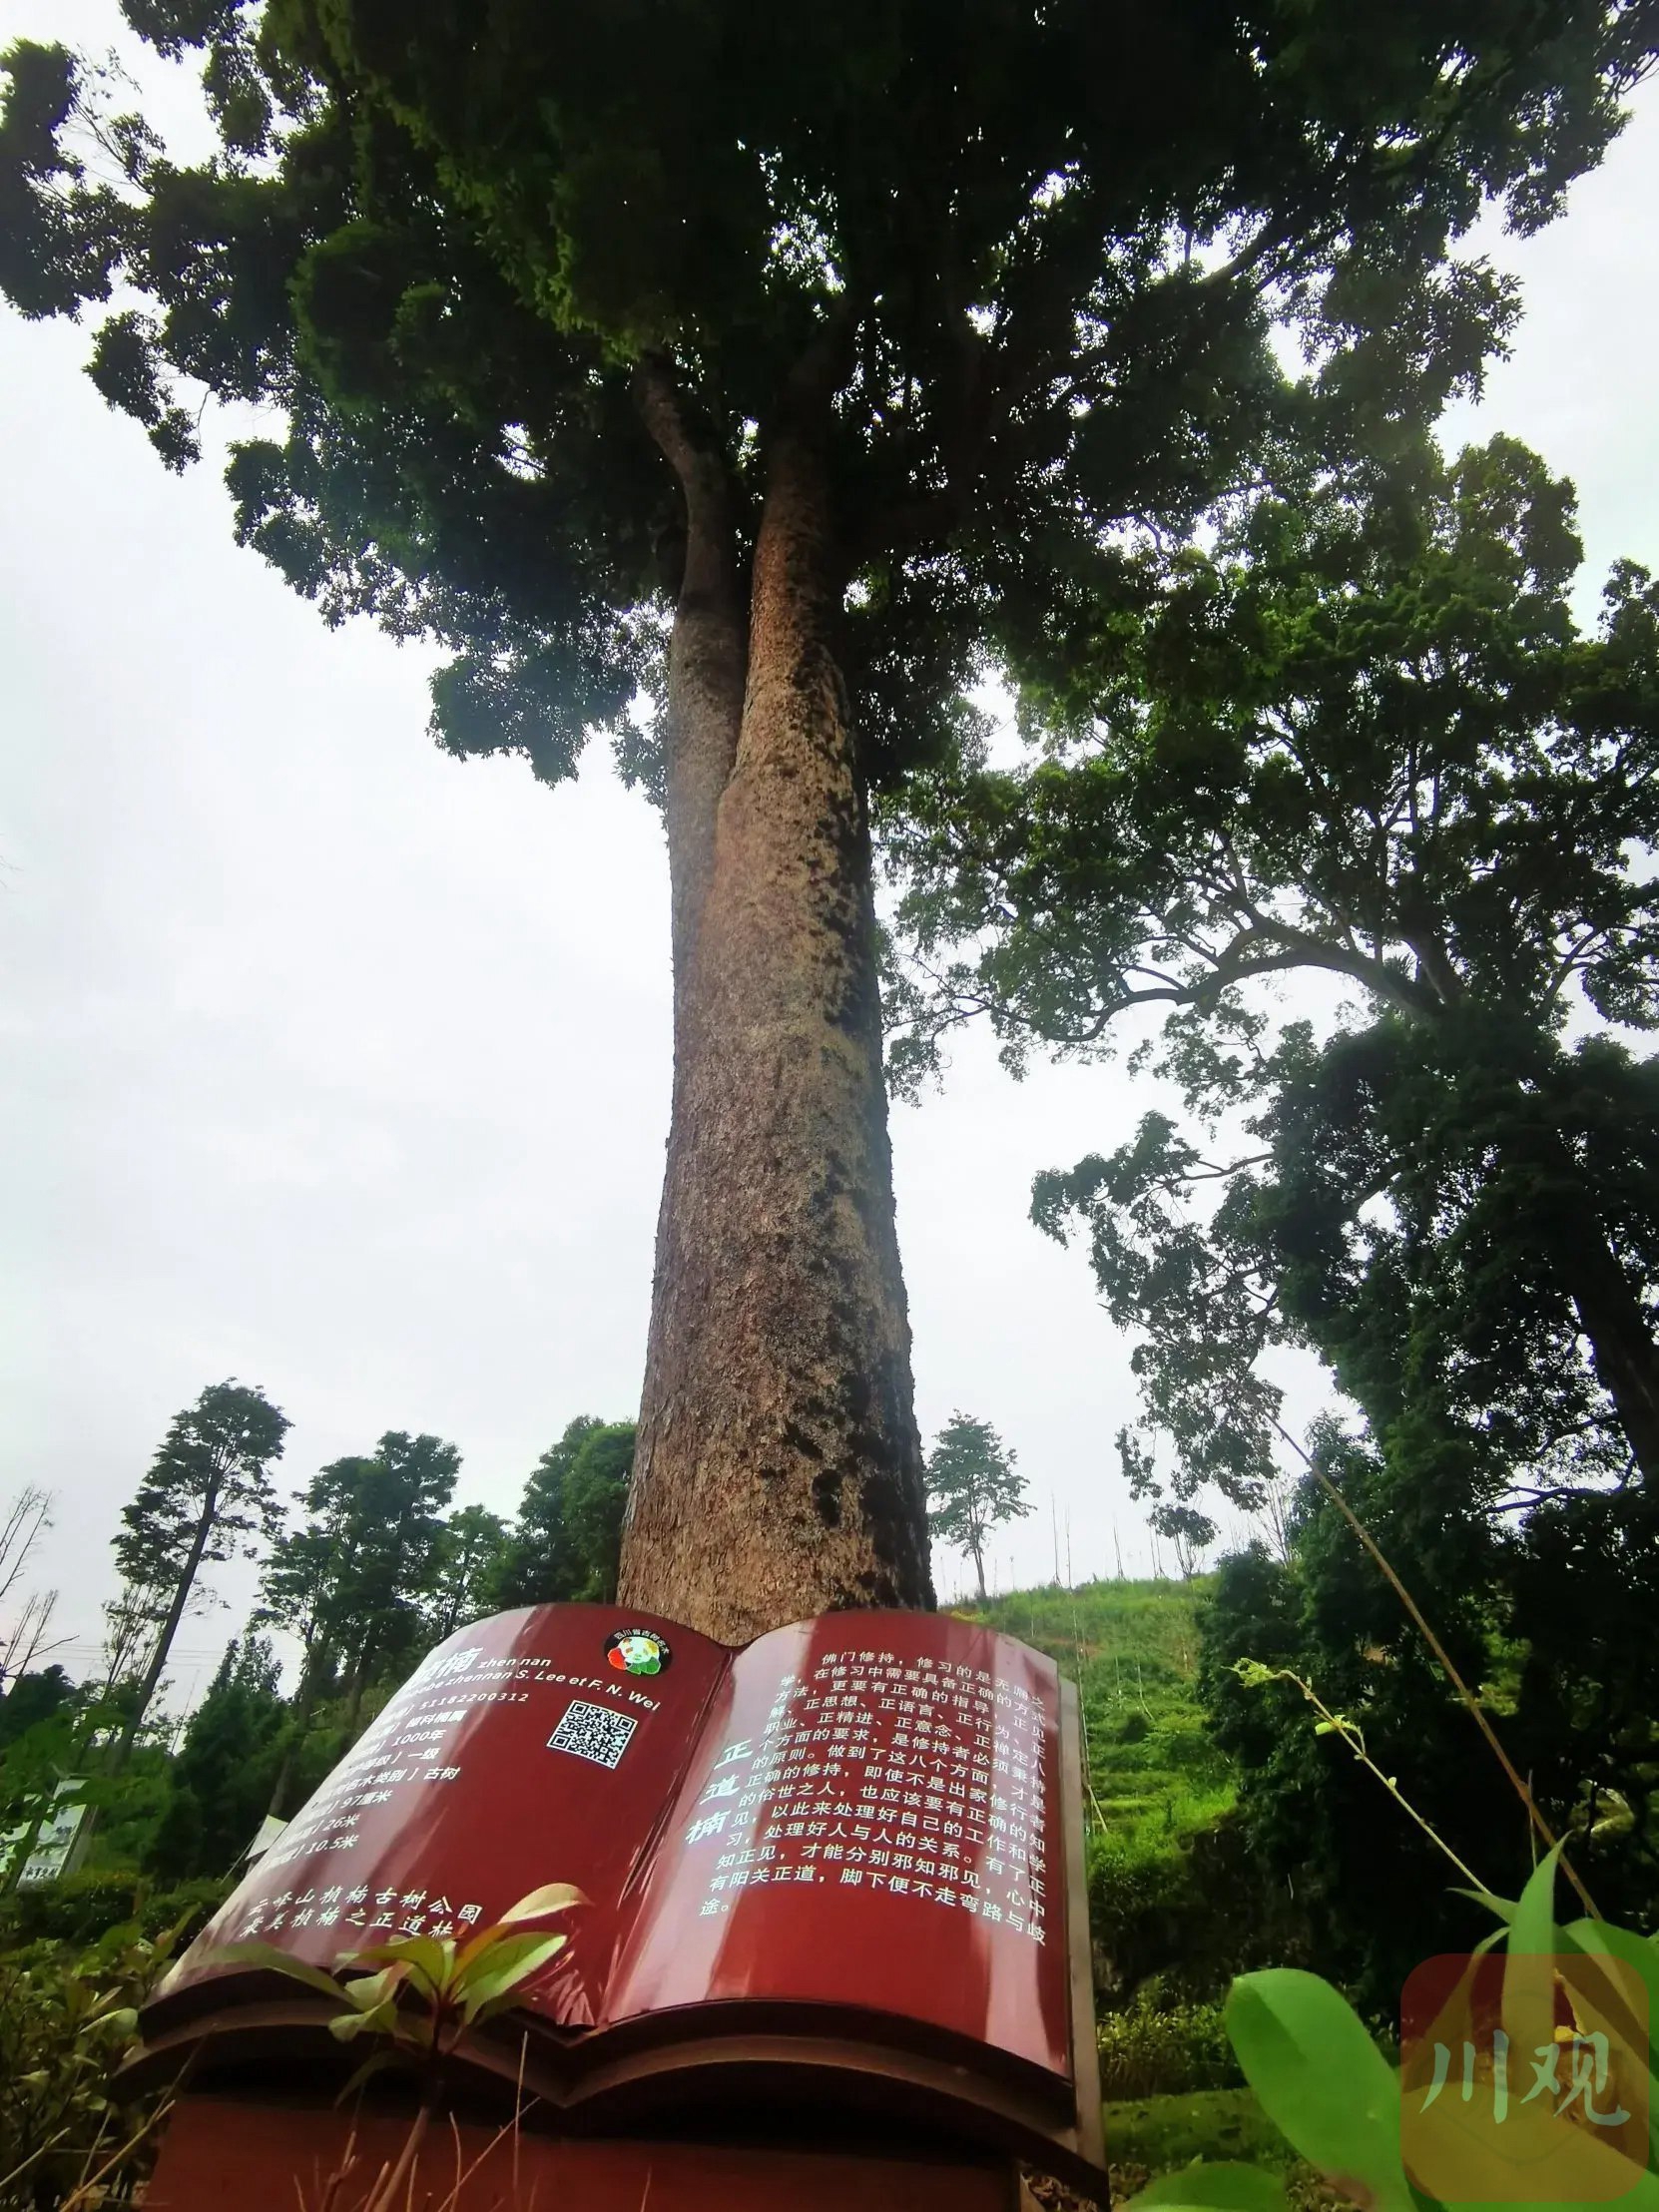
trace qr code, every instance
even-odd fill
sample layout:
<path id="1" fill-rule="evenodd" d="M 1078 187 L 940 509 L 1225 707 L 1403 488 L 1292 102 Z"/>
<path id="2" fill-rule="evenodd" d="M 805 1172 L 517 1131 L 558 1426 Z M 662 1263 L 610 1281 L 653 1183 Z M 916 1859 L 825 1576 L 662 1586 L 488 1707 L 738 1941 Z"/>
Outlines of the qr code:
<path id="1" fill-rule="evenodd" d="M 609 1769 L 618 1767 L 638 1724 L 633 1717 L 590 1702 L 578 1700 L 569 1704 L 548 1743 L 551 1749 L 567 1752 Z"/>

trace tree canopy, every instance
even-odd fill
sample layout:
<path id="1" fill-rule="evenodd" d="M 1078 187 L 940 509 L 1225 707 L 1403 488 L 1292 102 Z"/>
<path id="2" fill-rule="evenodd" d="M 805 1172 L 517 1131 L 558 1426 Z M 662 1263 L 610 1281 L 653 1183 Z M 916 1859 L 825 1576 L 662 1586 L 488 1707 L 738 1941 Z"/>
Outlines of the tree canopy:
<path id="1" fill-rule="evenodd" d="M 443 1570 L 447 1531 L 442 1511 L 453 1494 L 460 1463 L 459 1449 L 430 1434 L 387 1431 L 371 1455 L 339 1459 L 321 1468 L 297 1499 L 306 1517 L 274 1545 L 262 1584 L 263 1617 L 296 1632 L 305 1648 L 307 1675 L 314 1682 L 338 1668 L 347 1682 L 351 1728 L 368 1687 L 413 1654 L 420 1644 L 422 1615 Z"/>
<path id="2" fill-rule="evenodd" d="M 281 1453 L 288 1420 L 259 1389 L 232 1381 L 205 1388 L 195 1405 L 176 1416 L 150 1470 L 126 1508 L 114 1545 L 118 1565 L 138 1615 L 156 1625 L 148 1663 L 129 1703 L 122 1733 L 122 1749 L 130 1747 L 162 1680 L 175 1636 L 203 1567 L 226 1561 L 241 1551 L 252 1557 L 276 1532 L 279 1514 L 269 1468 Z"/>
<path id="3" fill-rule="evenodd" d="M 520 1507 L 488 1586 L 492 1604 L 499 1608 L 580 1600 L 608 1600 L 615 1596 L 622 1523 L 635 1445 L 634 1422 L 607 1423 L 587 1414 L 570 1422 L 557 1442 L 544 1452 L 526 1483 Z"/>
<path id="4" fill-rule="evenodd" d="M 881 781 L 959 728 L 969 664 L 988 649 L 1034 669 L 1100 631 L 1124 586 L 1117 528 L 1140 517 L 1177 530 L 1260 465 L 1285 403 L 1264 339 L 1270 315 L 1296 321 L 1318 354 L 1318 437 L 1337 448 L 1472 379 L 1509 303 L 1488 269 L 1441 259 L 1491 195 L 1523 230 L 1549 217 L 1569 179 L 1599 156 L 1648 47 L 1645 8 L 1567 0 L 1215 10 L 1208 0 L 1104 12 L 1082 0 L 1030 13 L 885 0 L 812 28 L 729 6 L 496 11 L 484 36 L 441 6 L 127 0 L 128 21 L 164 55 L 198 54 L 221 151 L 185 169 L 63 49 L 16 45 L 0 147 L 0 285 L 25 314 L 89 314 L 95 379 L 177 468 L 198 453 L 196 392 L 265 406 L 282 420 L 233 451 L 237 528 L 334 621 L 359 610 L 452 649 L 434 690 L 434 728 L 458 752 L 522 751 L 545 779 L 566 775 L 590 726 L 621 731 L 656 650 L 648 612 L 677 581 L 683 521 L 632 392 L 669 373 L 689 391 L 751 535 L 767 426 L 831 302 L 844 308 L 846 358 L 832 434 L 838 529 L 857 590 L 841 647 L 867 774 Z"/>
<path id="5" fill-rule="evenodd" d="M 973 1562 L 980 1599 L 986 1596 L 984 1554 L 991 1530 L 1034 1510 L 1025 1493 L 1025 1480 L 1015 1472 L 1016 1454 L 1005 1446 L 991 1425 L 957 1411 L 941 1431 L 927 1460 L 930 1534 L 965 1552 Z"/>
<path id="6" fill-rule="evenodd" d="M 1649 1289 L 1659 1245 L 1654 1063 L 1633 1058 L 1622 1034 L 1655 1026 L 1656 888 L 1637 858 L 1659 830 L 1659 587 L 1630 563 L 1614 568 L 1596 632 L 1580 632 L 1567 599 L 1579 558 L 1571 490 L 1522 447 L 1501 439 L 1359 499 L 1335 483 L 1297 503 L 1267 499 L 1207 551 L 1168 561 L 1143 621 L 1078 681 L 1063 740 L 1037 766 L 960 786 L 912 838 L 908 920 L 932 974 L 911 984 L 912 1056 L 982 1008 L 1017 1056 L 1039 1039 L 1081 1052 L 1109 1047 L 1117 1019 L 1137 1006 L 1172 1009 L 1155 1059 L 1199 1126 L 1154 1111 L 1120 1151 L 1038 1179 L 1033 1214 L 1052 1233 L 1085 1223 L 1109 1313 L 1143 1335 L 1137 1358 L 1153 1422 L 1176 1438 L 1183 1495 L 1207 1481 L 1250 1503 L 1273 1456 L 1279 1397 L 1259 1355 L 1287 1341 L 1319 1350 L 1380 1434 L 1428 1404 L 1501 1479 L 1524 1467 L 1538 1486 L 1659 1465 L 1659 1390 Z M 1285 1020 L 1262 984 L 1297 972 L 1337 980 L 1353 994 L 1337 1021 Z"/>
<path id="7" fill-rule="evenodd" d="M 252 1633 L 231 1642 L 206 1696 L 191 1718 L 169 1772 L 167 1798 L 151 1847 L 151 1860 L 162 1879 L 174 1881 L 200 1876 L 229 1877 L 254 1840 L 271 1794 L 284 1717 L 277 1667 L 268 1641 Z"/>
<path id="8" fill-rule="evenodd" d="M 1207 0 L 1118 8 L 879 0 L 808 25 L 731 4 L 494 9 L 482 26 L 434 0 L 126 0 L 127 19 L 165 55 L 199 54 L 218 153 L 187 168 L 62 48 L 16 46 L 0 140 L 1 286 L 25 313 L 85 316 L 96 382 L 182 467 L 210 397 L 264 413 L 230 457 L 237 530 L 334 621 L 359 613 L 442 646 L 432 728 L 455 753 L 515 752 L 557 782 L 596 727 L 665 799 L 672 888 L 677 1078 L 623 1588 L 736 1638 L 835 1603 L 928 1604 L 924 1499 L 881 1084 L 869 801 L 974 752 L 973 681 L 989 666 L 1053 691 L 1143 606 L 1148 548 L 1313 467 L 1365 476 L 1455 390 L 1472 388 L 1514 305 L 1490 268 L 1452 252 L 1488 202 L 1529 229 L 1606 145 L 1652 41 L 1648 0 L 1309 0 L 1227 12 Z M 643 728 L 633 710 L 655 688 L 667 711 Z"/>

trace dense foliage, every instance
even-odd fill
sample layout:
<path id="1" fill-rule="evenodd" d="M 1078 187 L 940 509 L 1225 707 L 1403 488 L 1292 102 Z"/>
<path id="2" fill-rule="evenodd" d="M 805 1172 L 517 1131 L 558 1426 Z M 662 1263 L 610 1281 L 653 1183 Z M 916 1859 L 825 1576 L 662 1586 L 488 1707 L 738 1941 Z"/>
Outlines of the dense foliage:
<path id="1" fill-rule="evenodd" d="M 854 310 L 833 436 L 842 559 L 863 587 L 847 605 L 841 653 L 869 774 L 882 781 L 960 728 L 970 661 L 991 644 L 1025 667 L 1074 652 L 1124 590 L 1118 524 L 1186 525 L 1285 435 L 1288 397 L 1265 342 L 1271 317 L 1296 321 L 1320 356 L 1311 427 L 1335 452 L 1471 379 L 1509 303 L 1488 269 L 1441 262 L 1489 194 L 1530 229 L 1606 144 L 1647 45 L 1644 9 L 1588 0 L 1214 11 L 1204 0 L 1129 9 L 876 6 L 806 33 L 728 6 L 661 10 L 648 38 L 604 8 L 511 11 L 478 38 L 443 7 L 130 0 L 129 21 L 165 55 L 198 54 L 220 149 L 212 163 L 179 168 L 140 117 L 111 117 L 96 78 L 62 49 L 17 45 L 0 151 L 0 286 L 27 315 L 86 314 L 97 383 L 179 468 L 198 454 L 195 393 L 272 408 L 276 429 L 237 446 L 231 476 L 240 532 L 334 620 L 366 609 L 399 634 L 429 632 L 454 654 L 434 685 L 434 728 L 456 752 L 516 751 L 557 780 L 595 724 L 621 731 L 656 644 L 641 616 L 675 587 L 682 523 L 630 387 L 636 364 L 666 368 L 697 400 L 701 436 L 732 475 L 742 536 L 751 535 L 770 427 L 831 297 Z"/>
<path id="2" fill-rule="evenodd" d="M 1456 1936 L 1431 1845 L 1379 1813 L 1374 1780 L 1315 1733 L 1292 1688 L 1246 1690 L 1232 1664 L 1254 1658 L 1311 1680 L 1495 1889 L 1528 1846 L 1509 1788 L 1436 1660 L 1333 1497 L 1359 1514 L 1497 1725 L 1554 1829 L 1575 1831 L 1609 1909 L 1642 1918 L 1659 1906 L 1659 1742 L 1644 1617 L 1658 1579 L 1659 1063 L 1635 1049 L 1659 1016 L 1659 909 L 1649 855 L 1659 829 L 1659 586 L 1629 562 L 1614 567 L 1593 629 L 1574 620 L 1574 496 L 1527 450 L 1503 438 L 1444 462 L 1427 447 L 1361 492 L 1332 478 L 1298 499 L 1266 496 L 1208 547 L 1149 565 L 1146 604 L 1024 710 L 1046 753 L 1025 770 L 937 782 L 908 841 L 909 1027 L 898 1048 L 913 1069 L 956 1020 L 986 1014 L 1011 1051 L 1107 1049 L 1125 1016 L 1168 1008 L 1161 1038 L 1138 1049 L 1186 1112 L 1152 1111 L 1118 1151 L 1036 1179 L 1033 1218 L 1052 1235 L 1083 1235 L 1108 1316 L 1134 1337 L 1142 1418 L 1119 1438 L 1130 1487 L 1181 1549 L 1214 1537 L 1206 1502 L 1280 1511 L 1272 1541 L 1223 1563 L 1205 1629 L 1204 1698 L 1217 1744 L 1242 1765 L 1241 1830 L 1253 1860 L 1296 1889 L 1319 1954 L 1384 2002 L 1410 1960 Z M 1284 1350 L 1318 1354 L 1340 1395 L 1306 1440 L 1284 1426 Z M 1307 1014 L 1273 992 L 1301 977 Z"/>
<path id="3" fill-rule="evenodd" d="M 1659 1361 L 1650 1312 L 1659 1230 L 1654 1065 L 1632 1058 L 1621 1033 L 1655 1024 L 1659 915 L 1651 873 L 1632 862 L 1659 832 L 1659 586 L 1628 562 L 1613 571 L 1596 633 L 1578 631 L 1567 598 L 1579 557 L 1570 490 L 1521 447 L 1503 439 L 1445 465 L 1429 454 L 1362 498 L 1333 483 L 1299 503 L 1264 500 L 1208 553 L 1174 556 L 1143 611 L 1042 707 L 1051 755 L 1032 769 L 943 788 L 909 848 L 908 924 L 921 953 L 963 944 L 910 998 L 912 1052 L 981 1008 L 1015 1049 L 1104 1047 L 1130 1008 L 1171 1007 L 1157 1061 L 1198 1128 L 1151 1113 L 1131 1146 L 1038 1181 L 1033 1212 L 1049 1231 L 1084 1225 L 1110 1314 L 1140 1335 L 1148 1419 L 1174 1443 L 1177 1497 L 1210 1483 L 1251 1504 L 1273 1459 L 1279 1393 L 1261 1372 L 1262 1352 L 1292 1342 L 1320 1351 L 1382 1442 L 1409 1415 L 1500 1483 L 1520 1471 L 1538 1492 L 1659 1471 Z M 1340 978 L 1360 1019 L 1288 1020 L 1265 984 L 1292 974 Z"/>
<path id="4" fill-rule="evenodd" d="M 371 1454 L 330 1462 L 295 1497 L 296 1516 L 285 1520 L 263 1475 L 246 1504 L 222 1481 L 213 1513 L 177 1479 L 182 1436 L 194 1444 L 217 1391 L 179 1418 L 123 1520 L 116 1553 L 136 1576 L 153 1571 L 133 1536 L 183 1492 L 195 1521 L 176 1515 L 202 1553 L 191 1572 L 242 1544 L 264 1550 L 260 1598 L 252 1619 L 231 1638 L 212 1684 L 175 1745 L 150 1712 L 165 1684 L 170 1621 L 149 1579 L 127 1583 L 109 1607 L 104 1674 L 77 1684 L 56 1664 L 32 1669 L 0 1685 L 0 1950 L 13 1934 L 88 1940 L 134 1911 L 135 1883 L 226 1885 L 235 1877 L 268 1811 L 290 1816 L 423 1654 L 462 1625 L 509 1606 L 613 1598 L 635 1427 L 581 1416 L 535 1466 L 512 1524 L 475 1503 L 451 1507 L 461 1453 L 436 1437 L 388 1430 Z M 71 1864 L 86 1868 L 45 1890 L 16 1888 L 31 1850 L 55 1812 L 85 1808 Z M 285 1691 L 271 1631 L 282 1631 L 298 1658 Z M 282 1417 L 252 1393 L 266 1435 Z M 67 1903 L 56 1921 L 42 1901 L 61 1894 Z M 86 1911 L 71 1903 L 90 1882 Z"/>
<path id="5" fill-rule="evenodd" d="M 110 2076 L 132 2042 L 138 2005 L 149 1993 L 175 1948 L 181 1929 L 146 1937 L 130 1928 L 115 1928 L 79 1955 L 43 1947 L 31 1954 L 0 1954 L 0 2212 L 54 2212 L 68 2204 L 77 2212 L 137 2201 L 155 2150 L 151 2132 L 159 2101 L 154 2092 L 123 2091 Z"/>

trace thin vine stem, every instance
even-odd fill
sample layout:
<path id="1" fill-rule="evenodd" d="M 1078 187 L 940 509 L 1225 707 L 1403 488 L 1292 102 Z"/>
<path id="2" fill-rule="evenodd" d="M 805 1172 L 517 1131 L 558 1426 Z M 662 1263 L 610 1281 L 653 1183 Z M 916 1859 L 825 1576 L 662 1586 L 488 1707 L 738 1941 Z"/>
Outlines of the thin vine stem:
<path id="1" fill-rule="evenodd" d="M 1526 1810 L 1528 1819 L 1548 1850 L 1558 1849 L 1559 1841 L 1537 1805 L 1531 1791 L 1509 1757 L 1482 1706 L 1464 1680 L 1414 1598 L 1335 1482 L 1286 1428 L 1275 1418 L 1273 1425 L 1299 1455 L 1353 1530 L 1394 1592 L 1487 1743 Z M 1592 1920 L 1604 1917 L 1563 1849 L 1558 1864 Z"/>

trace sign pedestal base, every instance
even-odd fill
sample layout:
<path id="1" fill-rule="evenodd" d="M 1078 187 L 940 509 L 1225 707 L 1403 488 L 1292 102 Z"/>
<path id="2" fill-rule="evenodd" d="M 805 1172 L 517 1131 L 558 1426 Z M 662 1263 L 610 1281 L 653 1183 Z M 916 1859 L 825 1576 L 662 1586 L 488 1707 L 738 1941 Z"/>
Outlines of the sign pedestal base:
<path id="1" fill-rule="evenodd" d="M 440 2119 L 424 2142 L 412 2186 L 397 2199 L 420 2212 L 1014 2212 L 1019 2200 L 1018 2175 L 1011 2159 L 896 2155 L 891 2152 L 676 2141 L 557 2138 Z M 397 2160 L 408 2139 L 412 2115 L 384 2109 L 358 2115 L 311 2104 L 203 2093 L 183 2095 L 169 2120 L 145 2203 L 158 2212 L 360 2212 L 382 2171 Z"/>

